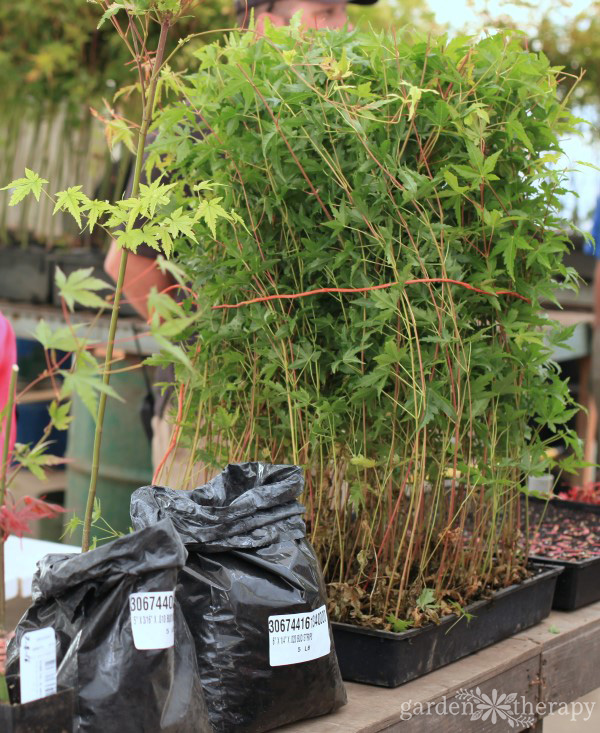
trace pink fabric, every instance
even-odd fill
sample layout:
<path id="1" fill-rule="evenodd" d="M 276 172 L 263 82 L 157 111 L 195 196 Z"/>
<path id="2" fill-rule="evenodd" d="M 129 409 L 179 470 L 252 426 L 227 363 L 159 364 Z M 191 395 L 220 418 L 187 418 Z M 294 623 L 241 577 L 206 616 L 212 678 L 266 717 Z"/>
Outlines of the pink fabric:
<path id="1" fill-rule="evenodd" d="M 8 400 L 9 386 L 12 367 L 17 362 L 16 343 L 16 338 L 12 326 L 2 313 L 0 313 L 0 411 L 4 408 Z M 14 409 L 13 414 L 9 447 L 9 452 L 12 451 L 16 437 L 16 419 Z M 0 461 L 5 438 L 5 434 L 4 427 L 5 423 L 3 419 L 0 428 Z"/>

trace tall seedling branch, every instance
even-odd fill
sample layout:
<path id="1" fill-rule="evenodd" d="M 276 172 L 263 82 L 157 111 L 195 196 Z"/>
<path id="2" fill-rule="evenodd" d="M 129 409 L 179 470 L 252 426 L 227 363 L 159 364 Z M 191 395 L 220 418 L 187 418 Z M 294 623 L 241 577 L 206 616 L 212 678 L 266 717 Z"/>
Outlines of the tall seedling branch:
<path id="1" fill-rule="evenodd" d="M 132 198 L 138 195 L 147 135 L 151 122 L 160 71 L 164 57 L 168 33 L 173 18 L 168 14 L 161 22 L 160 34 L 149 84 L 143 99 L 143 116 L 137 144 L 132 192 Z M 90 481 L 83 527 L 82 544 L 82 552 L 88 551 L 90 546 L 90 536 L 100 459 L 100 454 L 103 432 L 103 426 L 107 395 L 105 390 L 99 398 Z M 109 328 L 109 332 L 104 364 L 103 383 L 108 386 L 110 378 L 110 366 L 112 359 L 121 296 L 126 272 L 128 253 L 127 249 L 122 249 L 119 270 Z M 140 69 L 140 86 L 144 90 L 144 80 Z"/>
<path id="2" fill-rule="evenodd" d="M 83 525 L 82 550 L 89 551 L 91 529 L 98 517 L 99 509 L 96 492 L 107 397 L 120 398 L 110 384 L 119 308 L 122 296 L 129 250 L 135 251 L 142 242 L 170 258 L 176 240 L 181 236 L 197 244 L 194 229 L 202 219 L 212 228 L 220 217 L 232 222 L 236 216 L 217 205 L 220 199 L 213 196 L 211 182 L 203 181 L 195 185 L 196 196 L 192 205 L 188 202 L 173 211 L 170 206 L 172 191 L 177 183 L 162 183 L 160 178 L 144 183 L 142 176 L 147 139 L 157 97 L 167 89 L 174 89 L 172 82 L 175 76 L 168 68 L 167 43 L 170 28 L 192 4 L 190 0 L 129 0 L 117 3 L 95 0 L 104 12 L 98 27 L 109 20 L 130 54 L 138 74 L 138 84 L 126 88 L 127 95 L 138 89 L 141 99 L 141 121 L 135 146 L 131 123 L 110 108 L 110 119 L 104 120 L 109 146 L 119 142 L 136 151 L 131 194 L 112 203 L 107 200 L 89 198 L 78 184 L 52 195 L 45 189 L 48 181 L 35 172 L 26 168 L 25 175 L 0 188 L 10 192 L 9 206 L 16 206 L 32 194 L 39 203 L 42 193 L 54 206 L 53 213 L 64 212 L 72 217 L 81 231 L 103 228 L 122 250 L 109 327 L 103 369 L 88 351 L 96 345 L 70 324 L 68 313 L 77 304 L 85 308 L 104 309 L 108 301 L 96 292 L 107 288 L 106 282 L 92 276 L 92 268 L 77 270 L 67 276 L 58 267 L 55 281 L 62 298 L 66 325 L 53 329 L 41 319 L 34 335 L 49 355 L 59 350 L 73 354 L 73 366 L 69 369 L 62 368 L 50 358 L 48 376 L 59 375 L 63 381 L 53 383 L 57 395 L 49 414 L 53 425 L 59 429 L 67 429 L 69 422 L 70 399 L 76 395 L 96 420 L 89 490 L 84 520 L 73 517 L 67 530 Z M 188 317 L 166 292 L 149 298 L 149 310 L 154 313 L 151 329 L 158 342 L 185 370 L 192 371 L 193 367 L 183 350 L 173 343 L 173 337 L 185 330 L 197 316 Z M 41 467 L 54 458 L 41 455 L 47 444 L 45 433 L 42 444 L 16 456 L 17 462 L 26 467 L 42 471 Z M 155 51 L 149 51 L 148 44 L 153 22 L 158 25 L 159 31 Z M 164 265 L 172 274 L 178 269 L 171 262 Z M 115 100 L 123 96 L 121 90 L 115 95 Z"/>

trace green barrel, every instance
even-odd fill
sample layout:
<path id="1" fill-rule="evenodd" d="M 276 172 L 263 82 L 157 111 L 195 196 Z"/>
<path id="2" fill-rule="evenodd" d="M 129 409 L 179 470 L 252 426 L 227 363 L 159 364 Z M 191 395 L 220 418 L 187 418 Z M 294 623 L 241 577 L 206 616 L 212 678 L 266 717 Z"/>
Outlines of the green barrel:
<path id="1" fill-rule="evenodd" d="M 111 374 L 110 384 L 124 401 L 108 398 L 105 412 L 96 497 L 100 500 L 102 517 L 113 529 L 127 533 L 131 524 L 129 516 L 130 495 L 137 488 L 152 482 L 151 447 L 142 425 L 140 415 L 140 407 L 147 390 L 142 369 L 132 370 Z M 66 521 L 74 515 L 83 520 L 90 480 L 95 427 L 95 423 L 86 407 L 77 397 L 72 408 L 73 420 L 69 427 L 67 453 L 67 484 L 65 506 L 67 510 Z M 139 363 L 139 359 L 127 358 L 114 364 L 113 371 Z M 75 544 L 81 541 L 81 528 L 75 534 L 64 537 L 65 542 Z M 97 536 L 100 541 L 105 535 L 101 530 L 92 528 L 92 537 Z"/>

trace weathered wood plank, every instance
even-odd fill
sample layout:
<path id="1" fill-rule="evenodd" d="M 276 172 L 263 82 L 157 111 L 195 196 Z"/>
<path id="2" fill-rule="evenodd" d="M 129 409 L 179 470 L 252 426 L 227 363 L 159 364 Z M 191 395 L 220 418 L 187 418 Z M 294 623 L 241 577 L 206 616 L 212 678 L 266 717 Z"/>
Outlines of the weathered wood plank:
<path id="1" fill-rule="evenodd" d="M 504 733 L 527 730 L 535 720 L 535 709 L 539 694 L 539 656 L 534 656 L 477 685 L 469 685 L 465 690 L 470 693 L 475 693 L 475 686 L 492 701 L 496 692 L 496 700 L 503 694 L 517 693 L 517 698 L 507 711 L 502 710 L 495 717 L 491 707 L 484 708 L 482 717 L 476 717 L 478 710 L 478 700 L 470 700 L 456 694 L 431 703 L 425 710 L 424 714 L 416 715 L 409 720 L 399 721 L 390 726 L 372 728 L 373 733 L 428 733 L 432 731 L 442 731 L 446 733 Z"/>
<path id="2" fill-rule="evenodd" d="M 551 647 L 561 645 L 566 640 L 582 634 L 588 629 L 600 628 L 600 602 L 572 612 L 552 611 L 548 618 L 539 624 L 512 637 L 516 639 L 525 639 L 543 645 L 545 650 L 549 650 Z"/>
<path id="3" fill-rule="evenodd" d="M 597 626 L 586 629 L 580 634 L 564 640 L 563 644 L 553 645 L 550 649 L 542 651 L 542 660 L 543 696 L 544 701 L 570 702 L 600 687 L 600 622 Z"/>

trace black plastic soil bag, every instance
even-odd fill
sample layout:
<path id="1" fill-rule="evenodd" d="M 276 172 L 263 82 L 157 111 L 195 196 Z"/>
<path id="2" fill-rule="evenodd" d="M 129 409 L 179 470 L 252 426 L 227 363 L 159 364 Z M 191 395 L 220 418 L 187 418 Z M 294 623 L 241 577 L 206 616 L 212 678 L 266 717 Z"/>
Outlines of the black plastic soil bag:
<path id="1" fill-rule="evenodd" d="M 304 486 L 300 467 L 248 463 L 229 466 L 209 483 L 190 492 L 159 487 L 143 487 L 132 494 L 131 512 L 134 528 L 152 526 L 165 517 L 170 518 L 190 552 L 176 593 L 195 642 L 201 678 L 211 721 L 217 733 L 259 733 L 295 721 L 332 712 L 347 702 L 327 619 L 325 588 L 317 559 L 305 537 L 304 510 L 296 500 Z"/>
<path id="2" fill-rule="evenodd" d="M 180 609 L 173 597 L 178 575 L 188 554 L 170 521 L 162 521 L 147 529 L 124 536 L 95 550 L 79 555 L 50 554 L 40 561 L 33 583 L 33 603 L 19 623 L 8 651 L 7 674 L 18 674 L 20 640 L 24 633 L 46 627 L 54 627 L 57 643 L 58 686 L 74 688 L 76 693 L 75 732 L 162 733 L 210 733 L 211 728 L 198 674 L 192 639 Z"/>

